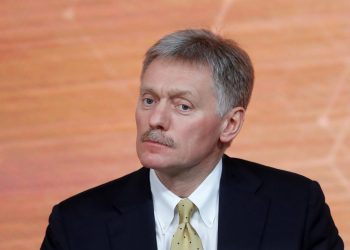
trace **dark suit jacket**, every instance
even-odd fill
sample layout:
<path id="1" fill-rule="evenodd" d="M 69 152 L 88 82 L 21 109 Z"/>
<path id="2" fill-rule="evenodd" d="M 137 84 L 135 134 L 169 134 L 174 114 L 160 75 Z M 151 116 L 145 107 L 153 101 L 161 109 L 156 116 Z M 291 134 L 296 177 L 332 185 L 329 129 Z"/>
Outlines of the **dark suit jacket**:
<path id="1" fill-rule="evenodd" d="M 218 250 L 275 250 L 289 250 L 304 249 L 323 250 L 344 249 L 343 243 L 334 224 L 328 207 L 325 203 L 324 196 L 318 183 L 296 174 L 271 168 L 254 163 L 224 156 L 223 163 L 223 170 L 220 186 L 218 234 Z M 84 192 L 66 200 L 55 206 L 50 217 L 49 225 L 41 249 L 46 250 L 60 249 L 65 250 L 157 250 L 153 205 L 149 179 L 149 169 L 142 168 L 137 171 L 121 178 Z"/>

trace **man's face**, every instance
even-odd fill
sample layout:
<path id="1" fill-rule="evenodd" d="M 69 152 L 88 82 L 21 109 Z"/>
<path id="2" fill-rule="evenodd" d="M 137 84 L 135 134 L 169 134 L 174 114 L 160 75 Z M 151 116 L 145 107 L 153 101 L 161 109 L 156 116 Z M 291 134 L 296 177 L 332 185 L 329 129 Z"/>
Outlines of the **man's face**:
<path id="1" fill-rule="evenodd" d="M 222 125 L 222 120 L 217 112 L 217 102 L 211 72 L 207 67 L 195 65 L 173 60 L 157 59 L 151 63 L 141 79 L 140 95 L 136 110 L 137 138 L 137 151 L 140 161 L 143 166 L 160 170 L 174 172 L 200 165 L 210 164 L 221 156 L 219 141 Z"/>

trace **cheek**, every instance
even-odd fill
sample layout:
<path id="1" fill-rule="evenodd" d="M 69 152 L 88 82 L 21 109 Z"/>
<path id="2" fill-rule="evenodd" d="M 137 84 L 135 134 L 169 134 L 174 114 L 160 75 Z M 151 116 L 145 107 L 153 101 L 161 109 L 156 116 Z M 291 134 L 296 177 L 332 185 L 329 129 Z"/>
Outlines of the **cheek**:
<path id="1" fill-rule="evenodd" d="M 183 126 L 182 139 L 187 145 L 200 144 L 196 146 L 201 146 L 201 142 L 213 141 L 217 141 L 218 140 L 220 135 L 219 130 L 220 124 L 216 120 L 210 119 L 201 119 L 201 120 L 194 123 L 190 124 L 183 123 L 184 127 Z"/>
<path id="2" fill-rule="evenodd" d="M 147 119 L 146 115 L 143 112 L 136 110 L 135 114 L 135 118 L 137 129 L 137 131 L 139 131 L 143 129 L 147 124 Z"/>

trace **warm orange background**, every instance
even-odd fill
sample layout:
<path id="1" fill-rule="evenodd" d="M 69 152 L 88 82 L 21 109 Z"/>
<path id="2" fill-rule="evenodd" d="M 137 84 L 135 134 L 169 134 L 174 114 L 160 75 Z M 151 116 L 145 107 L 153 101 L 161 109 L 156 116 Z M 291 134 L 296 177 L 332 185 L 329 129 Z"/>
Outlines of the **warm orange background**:
<path id="1" fill-rule="evenodd" d="M 345 242 L 350 243 L 350 17 L 350 1 L 346 0 L 271 0 L 267 1 L 251 0 L 152 0 L 148 1 L 86 0 L 39 0 L 33 1 L 1 0 L 0 9 L 0 249 L 38 249 L 43 237 L 49 213 L 55 203 L 80 191 L 118 177 L 140 167 L 134 150 L 135 128 L 133 115 L 139 82 L 138 78 L 144 51 L 156 40 L 166 33 L 189 27 L 203 27 L 217 30 L 226 36 L 237 40 L 250 54 L 256 69 L 256 87 L 243 131 L 230 150 L 229 154 L 303 174 L 320 182 L 323 188 L 337 225 Z"/>

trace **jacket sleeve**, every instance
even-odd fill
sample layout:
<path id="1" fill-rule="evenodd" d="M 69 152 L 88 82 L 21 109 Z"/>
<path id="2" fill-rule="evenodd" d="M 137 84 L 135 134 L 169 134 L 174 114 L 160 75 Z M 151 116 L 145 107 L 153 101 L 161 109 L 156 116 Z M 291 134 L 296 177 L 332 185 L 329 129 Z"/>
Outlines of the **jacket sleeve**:
<path id="1" fill-rule="evenodd" d="M 325 202 L 325 198 L 320 186 L 318 183 L 313 181 L 310 188 L 310 192 L 307 218 L 305 226 L 304 244 L 303 249 L 306 250 L 344 250 L 344 244 L 341 238 L 338 233 L 338 231 L 331 216 L 330 210 L 328 206 Z"/>
<path id="2" fill-rule="evenodd" d="M 46 230 L 46 233 L 40 249 L 41 250 L 69 250 L 68 244 L 67 243 L 63 226 L 62 221 L 60 216 L 59 207 L 55 206 L 53 209 L 51 214 L 49 218 L 49 224 Z"/>

